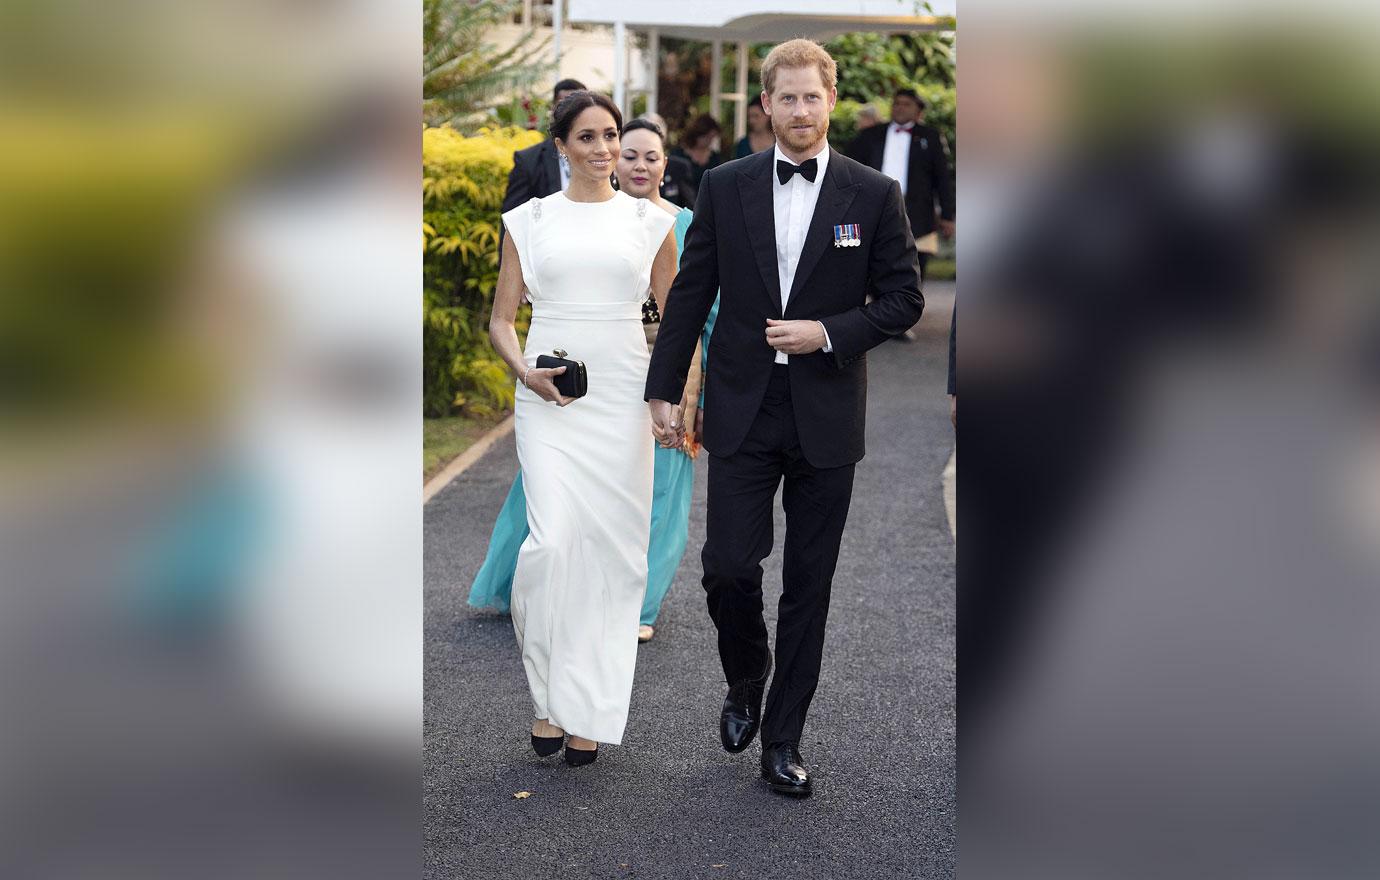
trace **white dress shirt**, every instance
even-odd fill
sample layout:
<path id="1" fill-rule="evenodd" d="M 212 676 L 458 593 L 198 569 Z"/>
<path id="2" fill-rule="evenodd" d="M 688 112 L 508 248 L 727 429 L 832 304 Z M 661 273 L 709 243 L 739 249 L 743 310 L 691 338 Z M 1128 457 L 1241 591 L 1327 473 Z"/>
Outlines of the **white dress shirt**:
<path id="1" fill-rule="evenodd" d="M 817 159 L 817 173 L 813 183 L 798 173 L 791 176 L 786 184 L 782 184 L 776 170 L 776 161 L 783 161 L 798 165 L 784 155 L 778 143 L 774 148 L 774 156 L 771 167 L 778 276 L 780 286 L 782 313 L 784 315 L 805 240 L 823 183 L 829 158 L 827 141 L 812 158 Z M 776 352 L 775 363 L 788 364 L 788 356 L 782 352 Z M 826 332 L 825 351 L 832 351 Z"/>
<path id="2" fill-rule="evenodd" d="M 908 172 L 912 137 L 913 122 L 902 126 L 893 122 L 888 124 L 881 171 L 899 182 L 903 195 L 907 192 Z"/>

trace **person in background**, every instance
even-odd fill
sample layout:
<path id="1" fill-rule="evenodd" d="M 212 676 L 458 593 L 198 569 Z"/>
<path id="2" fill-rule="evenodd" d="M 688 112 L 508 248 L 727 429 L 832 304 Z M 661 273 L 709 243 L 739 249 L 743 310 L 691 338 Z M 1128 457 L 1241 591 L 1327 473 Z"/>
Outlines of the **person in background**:
<path id="1" fill-rule="evenodd" d="M 875 106 L 869 103 L 861 106 L 857 113 L 855 125 L 857 132 L 861 132 L 876 125 L 881 121 L 879 113 Z"/>
<path id="2" fill-rule="evenodd" d="M 718 151 L 722 128 L 712 115 L 705 113 L 695 118 L 682 134 L 679 147 L 673 150 L 672 154 L 686 159 L 691 163 L 692 174 L 690 183 L 698 190 L 704 172 L 722 163 L 722 157 Z"/>
<path id="3" fill-rule="evenodd" d="M 735 147 L 734 158 L 741 158 L 771 148 L 775 142 L 775 137 L 771 129 L 770 122 L 759 101 L 752 101 L 747 108 L 747 122 L 748 134 L 739 140 Z"/>
<path id="4" fill-rule="evenodd" d="M 895 179 L 900 183 L 910 224 L 916 243 L 922 275 L 928 260 L 938 250 L 938 233 L 949 239 L 954 235 L 955 189 L 946 143 L 938 130 L 920 122 L 925 103 L 913 89 L 899 89 L 893 98 L 890 124 L 873 126 L 858 133 L 845 151 L 848 156 Z M 939 218 L 936 223 L 936 202 L 939 208 Z"/>
<path id="5" fill-rule="evenodd" d="M 539 144 L 514 152 L 514 164 L 509 176 L 506 193 L 500 211 L 505 213 L 535 197 L 539 198 L 567 189 L 571 178 L 568 162 L 562 162 L 552 139 L 548 138 Z M 585 90 L 585 86 L 575 79 L 563 79 L 554 86 L 552 110 L 570 93 Z"/>
<path id="6" fill-rule="evenodd" d="M 693 172 L 689 160 L 681 156 L 665 155 L 665 169 L 658 192 L 661 198 L 679 207 L 688 208 L 693 206 L 696 195 L 696 189 L 690 182 Z M 669 129 L 663 117 L 659 113 L 647 112 L 637 118 L 649 121 L 664 135 Z"/>

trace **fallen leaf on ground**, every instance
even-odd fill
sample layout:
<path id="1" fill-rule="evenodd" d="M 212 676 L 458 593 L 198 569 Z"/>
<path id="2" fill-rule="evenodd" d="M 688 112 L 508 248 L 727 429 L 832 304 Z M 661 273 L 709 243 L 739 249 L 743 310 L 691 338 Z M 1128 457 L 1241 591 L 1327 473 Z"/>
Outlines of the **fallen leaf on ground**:
<path id="1" fill-rule="evenodd" d="M 512 796 L 516 799 L 523 799 L 527 798 L 531 796 L 531 792 L 527 791 L 519 791 Z"/>
<path id="2" fill-rule="evenodd" d="M 714 868 L 722 868 L 726 867 L 726 864 L 712 864 L 711 867 Z"/>

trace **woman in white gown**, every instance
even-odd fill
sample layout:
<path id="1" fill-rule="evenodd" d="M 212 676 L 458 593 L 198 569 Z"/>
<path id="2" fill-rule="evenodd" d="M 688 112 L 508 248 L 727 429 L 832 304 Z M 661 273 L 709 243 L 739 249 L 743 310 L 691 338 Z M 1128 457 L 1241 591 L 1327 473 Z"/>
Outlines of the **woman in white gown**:
<path id="1" fill-rule="evenodd" d="M 639 615 L 645 588 L 654 466 L 651 422 L 642 396 L 649 357 L 640 318 L 649 283 L 661 308 L 677 268 L 672 216 L 645 201 L 614 191 L 609 180 L 619 148 L 620 113 L 608 97 L 576 91 L 557 106 L 552 125 L 553 142 L 570 163 L 569 190 L 528 202 L 502 215 L 506 232 L 490 330 L 493 346 L 517 376 L 516 438 L 526 497 L 530 534 L 521 547 L 512 589 L 512 616 L 534 705 L 533 748 L 541 756 L 554 754 L 565 743 L 565 762 L 576 766 L 594 761 L 598 742 L 619 744 L 626 723 L 636 658 Z M 586 365 L 589 392 L 581 398 L 563 398 L 553 381 L 564 369 L 536 369 L 536 358 L 559 349 Z M 525 289 L 534 306 L 525 351 L 520 347 L 513 323 Z"/>

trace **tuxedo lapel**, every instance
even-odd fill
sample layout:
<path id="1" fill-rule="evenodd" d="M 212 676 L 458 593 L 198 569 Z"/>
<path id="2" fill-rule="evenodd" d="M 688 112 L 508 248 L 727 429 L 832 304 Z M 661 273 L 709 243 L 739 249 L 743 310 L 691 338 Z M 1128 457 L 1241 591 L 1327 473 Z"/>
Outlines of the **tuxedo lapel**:
<path id="1" fill-rule="evenodd" d="M 920 176 L 927 172 L 926 152 L 921 144 L 921 140 L 928 142 L 925 133 L 912 135 L 908 158 L 908 190 L 914 187 L 915 183 Z"/>
<path id="2" fill-rule="evenodd" d="M 832 149 L 820 192 L 808 230 L 794 278 L 787 305 L 795 304 L 797 296 L 827 248 L 833 244 L 832 228 L 839 223 L 856 195 L 858 187 L 852 180 L 843 156 Z"/>
<path id="3" fill-rule="evenodd" d="M 883 166 L 888 131 L 891 123 L 879 124 L 872 127 L 871 131 L 875 131 L 879 134 L 871 138 L 871 161 L 867 164 L 876 170 L 880 170 Z"/>
<path id="4" fill-rule="evenodd" d="M 779 313 L 781 300 L 780 283 L 777 267 L 772 168 L 774 150 L 764 150 L 743 163 L 743 167 L 738 173 L 739 193 L 752 256 L 774 304 L 773 313 Z"/>
<path id="5" fill-rule="evenodd" d="M 550 195 L 561 191 L 561 176 L 558 156 L 558 152 L 551 140 L 544 141 L 541 159 L 542 170 L 546 184 L 546 190 L 541 196 Z"/>

